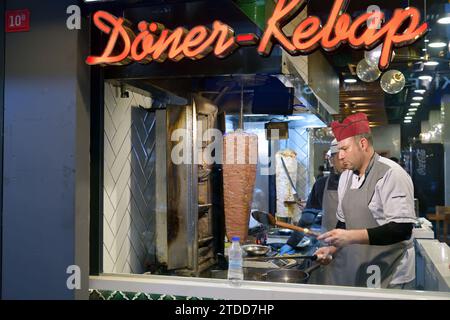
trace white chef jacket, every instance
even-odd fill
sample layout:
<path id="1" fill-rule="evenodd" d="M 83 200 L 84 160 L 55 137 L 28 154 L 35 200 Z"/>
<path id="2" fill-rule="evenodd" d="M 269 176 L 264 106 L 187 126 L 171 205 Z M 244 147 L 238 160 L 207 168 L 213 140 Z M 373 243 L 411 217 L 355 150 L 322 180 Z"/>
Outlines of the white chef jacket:
<path id="1" fill-rule="evenodd" d="M 389 159 L 380 156 L 378 161 L 389 166 L 390 168 L 383 177 L 376 184 L 374 194 L 369 204 L 369 209 L 376 221 L 380 226 L 390 222 L 405 223 L 415 223 L 416 219 L 414 207 L 414 189 L 412 180 L 405 170 L 401 166 Z M 410 247 L 406 252 L 395 272 L 390 283 L 392 285 L 406 283 L 415 279 L 415 252 L 414 247 Z M 350 170 L 346 170 L 341 175 L 338 187 L 338 197 L 339 201 L 336 215 L 338 220 L 345 223 L 345 219 L 342 209 L 342 203 L 348 183 L 351 181 L 351 189 L 359 189 L 362 185 L 365 179 L 365 174 L 361 178 Z"/>

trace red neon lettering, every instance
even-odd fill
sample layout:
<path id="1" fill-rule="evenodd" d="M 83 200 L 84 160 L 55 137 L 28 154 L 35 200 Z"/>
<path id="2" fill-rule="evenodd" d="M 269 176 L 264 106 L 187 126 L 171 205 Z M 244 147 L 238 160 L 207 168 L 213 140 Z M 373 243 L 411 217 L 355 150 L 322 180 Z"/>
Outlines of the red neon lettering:
<path id="1" fill-rule="evenodd" d="M 209 54 L 214 48 L 214 54 L 219 57 L 224 57 L 232 53 L 238 46 L 235 41 L 234 36 L 234 31 L 227 25 L 219 21 L 213 22 L 213 32 L 209 31 L 205 26 L 199 26 L 195 27 L 189 31 L 184 28 L 180 27 L 172 31 L 164 28 L 162 24 L 154 23 L 148 24 L 144 21 L 139 23 L 138 28 L 140 32 L 137 36 L 125 26 L 123 18 L 117 18 L 107 12 L 99 11 L 94 14 L 94 23 L 100 30 L 110 36 L 106 47 L 101 56 L 90 56 L 86 59 L 86 63 L 91 65 L 100 64 L 112 64 L 124 62 L 128 64 L 129 60 L 145 63 L 149 62 L 153 60 L 161 62 L 168 58 L 173 61 L 178 61 L 186 57 L 194 60 L 202 58 Z M 122 51 L 119 55 L 114 55 L 113 51 L 119 38 L 124 42 L 124 47 Z"/>
<path id="2" fill-rule="evenodd" d="M 311 17 L 306 19 L 299 24 L 295 30 L 292 36 L 292 43 L 300 52 L 304 53 L 308 50 L 313 51 L 319 44 L 319 42 L 310 39 L 310 37 L 317 33 L 320 27 L 321 21 L 316 17 Z M 309 39 L 311 40 L 303 43 L 300 41 L 304 39 Z M 313 43 L 310 42 L 313 41 Z"/>
<path id="3" fill-rule="evenodd" d="M 246 43 L 254 41 L 256 39 L 255 35 L 251 34 L 241 34 L 243 35 L 239 35 L 236 37 L 236 41 L 239 43 Z"/>
<path id="4" fill-rule="evenodd" d="M 404 10 L 400 9 L 395 10 L 393 18 L 386 24 L 387 31 L 380 59 L 379 66 L 382 70 L 388 68 L 392 55 L 393 47 L 401 47 L 410 44 L 414 42 L 427 32 L 428 26 L 426 22 L 419 26 L 420 20 L 420 11 L 415 8 L 408 8 Z M 397 34 L 403 23 L 410 18 L 410 24 L 404 32 L 403 34 Z"/>
<path id="5" fill-rule="evenodd" d="M 108 13 L 99 11 L 95 14 L 93 19 L 96 26 L 103 32 L 110 35 L 109 40 L 105 49 L 102 55 L 98 57 L 93 56 L 89 56 L 86 60 L 87 63 L 92 65 L 97 64 L 113 64 L 121 62 L 127 58 L 129 49 L 131 44 L 130 36 L 133 32 L 123 25 L 124 21 L 124 18 L 116 18 Z M 113 56 L 113 50 L 118 40 L 119 34 L 124 43 L 124 50 L 120 54 Z M 105 24 L 102 20 L 111 24 L 112 28 Z"/>
<path id="6" fill-rule="evenodd" d="M 357 34 L 358 30 L 360 30 L 362 26 L 366 25 L 367 27 L 367 22 L 373 15 L 373 13 L 366 13 L 354 20 L 349 30 L 348 31 L 348 35 L 347 35 L 350 46 L 357 49 L 362 47 L 364 45 L 366 37 L 368 36 L 368 33 L 374 33 L 372 32 L 377 30 L 376 29 L 368 28 L 366 30 L 358 39 Z"/>
<path id="7" fill-rule="evenodd" d="M 147 56 L 147 52 L 143 49 L 144 45 L 144 40 L 150 38 L 153 42 L 153 38 L 151 36 L 149 37 L 149 33 L 146 29 L 151 27 L 149 25 L 147 28 L 147 23 L 143 21 L 142 21 L 138 24 L 138 28 L 141 32 L 135 39 L 135 40 L 132 44 L 130 50 L 130 54 L 132 59 L 138 62 L 145 63 L 151 62 L 151 58 Z M 145 44 L 148 45 L 148 42 Z M 140 50 L 140 53 L 137 51 Z"/>
<path id="8" fill-rule="evenodd" d="M 229 25 L 224 24 L 219 21 L 215 21 L 213 24 L 213 29 L 218 31 L 218 36 L 216 45 L 214 49 L 214 53 L 218 58 L 223 58 L 232 53 L 238 46 L 235 41 L 234 37 L 234 33 L 233 29 L 228 26 Z"/>
<path id="9" fill-rule="evenodd" d="M 186 36 L 184 42 L 185 40 L 185 46 L 183 50 L 184 55 L 192 58 L 193 59 L 198 59 L 202 57 L 202 51 L 199 51 L 198 48 L 206 39 L 208 37 L 209 33 L 206 27 L 202 26 L 197 26 L 192 29 Z"/>
<path id="10" fill-rule="evenodd" d="M 273 44 L 272 39 L 276 39 L 285 50 L 292 54 L 307 53 L 315 49 L 320 42 L 324 50 L 330 51 L 336 49 L 342 42 L 346 42 L 355 49 L 367 49 L 372 48 L 379 43 L 384 42 L 379 64 L 379 68 L 383 70 L 387 68 L 391 59 L 393 47 L 401 47 L 412 43 L 426 33 L 427 23 L 420 25 L 420 12 L 417 8 L 396 9 L 393 18 L 379 30 L 372 28 L 367 28 L 361 36 L 357 36 L 359 30 L 375 17 L 382 18 L 382 13 L 366 13 L 356 19 L 352 22 L 348 14 L 339 14 L 344 8 L 345 0 L 336 0 L 334 4 L 328 20 L 324 28 L 316 33 L 319 18 L 314 16 L 307 17 L 297 28 L 292 37 L 292 43 L 281 31 L 282 26 L 292 18 L 291 14 L 304 8 L 304 0 L 293 0 L 285 7 L 286 1 L 279 0 L 272 16 L 268 21 L 267 28 L 258 47 L 258 51 L 262 56 L 266 55 L 271 51 Z M 404 33 L 398 34 L 402 26 L 409 18 L 410 24 Z M 334 39 L 331 34 L 334 29 Z M 303 42 L 304 38 L 309 40 Z"/>
<path id="11" fill-rule="evenodd" d="M 336 35 L 334 39 L 324 38 L 322 40 L 322 45 L 325 50 L 330 51 L 337 49 L 343 41 L 345 39 L 348 37 L 349 29 L 351 25 L 351 17 L 347 13 L 343 13 L 338 19 L 335 26 L 335 31 Z"/>
<path id="12" fill-rule="evenodd" d="M 321 45 L 324 50 L 333 51 L 343 43 L 347 43 L 354 49 L 370 49 L 381 43 L 383 44 L 379 65 L 380 70 L 386 69 L 389 65 L 393 49 L 413 43 L 427 31 L 427 23 L 420 24 L 420 12 L 417 8 L 396 9 L 392 18 L 379 29 L 368 27 L 370 21 L 383 19 L 383 14 L 379 12 L 366 13 L 353 20 L 345 11 L 346 0 L 335 0 L 333 7 L 325 26 L 321 28 L 321 20 L 315 16 L 306 17 L 295 29 L 291 38 L 286 36 L 281 29 L 292 20 L 294 16 L 304 9 L 306 0 L 279 0 L 263 34 L 257 49 L 258 53 L 264 56 L 269 55 L 276 42 L 292 55 L 309 53 Z M 214 21 L 211 30 L 204 26 L 197 26 L 189 30 L 179 27 L 172 31 L 167 29 L 161 24 L 155 22 L 149 23 L 142 21 L 137 25 L 140 33 L 136 36 L 126 25 L 127 21 L 122 18 L 117 18 L 105 11 L 97 11 L 93 17 L 94 24 L 109 37 L 106 47 L 100 56 L 89 56 L 85 62 L 91 65 L 100 64 L 122 64 L 134 61 L 145 63 L 152 61 L 162 62 L 167 58 L 173 61 L 178 61 L 184 58 L 189 58 L 194 60 L 203 58 L 212 52 L 218 57 L 223 58 L 229 55 L 241 45 L 253 45 L 257 43 L 259 38 L 255 35 L 249 34 L 240 35 L 235 38 L 234 31 L 230 26 L 219 21 Z M 120 53 L 114 51 L 119 40 L 124 43 Z M 409 20 L 408 28 L 400 34 L 401 27 Z"/>

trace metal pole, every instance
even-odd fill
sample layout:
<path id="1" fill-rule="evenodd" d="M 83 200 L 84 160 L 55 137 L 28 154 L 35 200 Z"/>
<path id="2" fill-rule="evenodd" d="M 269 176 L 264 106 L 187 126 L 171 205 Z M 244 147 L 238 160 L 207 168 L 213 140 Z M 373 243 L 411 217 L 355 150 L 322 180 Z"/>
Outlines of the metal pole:
<path id="1" fill-rule="evenodd" d="M 244 92 L 243 91 L 243 80 L 241 83 L 241 104 L 240 108 L 239 125 L 239 129 L 244 130 L 243 117 L 244 102 L 243 99 Z"/>

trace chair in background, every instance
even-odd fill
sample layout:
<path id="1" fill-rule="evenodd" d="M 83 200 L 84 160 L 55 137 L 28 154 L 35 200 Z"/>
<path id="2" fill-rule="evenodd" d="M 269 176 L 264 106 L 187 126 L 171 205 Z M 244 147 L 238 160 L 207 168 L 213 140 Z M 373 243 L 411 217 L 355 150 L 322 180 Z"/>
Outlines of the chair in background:
<path id="1" fill-rule="evenodd" d="M 437 240 L 450 244 L 450 239 L 449 241 L 448 233 L 450 222 L 450 206 L 436 206 L 436 214 L 427 214 L 427 219 L 430 221 L 435 223 L 435 234 Z M 441 227 L 442 224 L 442 229 Z"/>

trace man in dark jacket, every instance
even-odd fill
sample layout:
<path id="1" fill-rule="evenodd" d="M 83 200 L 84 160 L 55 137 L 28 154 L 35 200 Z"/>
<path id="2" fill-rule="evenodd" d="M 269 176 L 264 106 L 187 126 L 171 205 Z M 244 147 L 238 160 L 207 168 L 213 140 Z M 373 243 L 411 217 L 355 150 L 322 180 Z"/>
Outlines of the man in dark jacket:
<path id="1" fill-rule="evenodd" d="M 298 226 L 304 228 L 310 228 L 320 211 L 322 211 L 322 228 L 325 231 L 334 229 L 337 221 L 336 216 L 337 202 L 338 204 L 337 192 L 340 174 L 344 169 L 341 162 L 338 158 L 337 140 L 333 140 L 330 147 L 329 156 L 329 160 L 331 168 L 329 176 L 320 178 L 316 181 L 309 196 L 304 210 L 298 223 Z M 280 249 L 280 254 L 292 254 L 296 251 L 294 249 L 303 238 L 305 234 L 298 232 L 294 232 L 288 240 L 286 244 Z"/>

